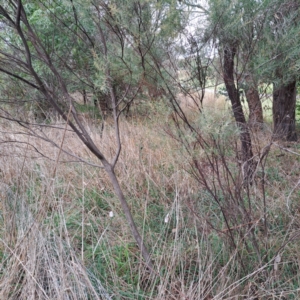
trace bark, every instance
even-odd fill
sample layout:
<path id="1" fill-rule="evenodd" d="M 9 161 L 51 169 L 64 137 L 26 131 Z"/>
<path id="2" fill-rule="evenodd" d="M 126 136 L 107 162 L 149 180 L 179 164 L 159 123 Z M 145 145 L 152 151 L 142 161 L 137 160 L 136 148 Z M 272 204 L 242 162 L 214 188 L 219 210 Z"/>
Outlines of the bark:
<path id="1" fill-rule="evenodd" d="M 87 96 L 86 91 L 84 88 L 82 92 L 84 105 L 88 104 L 87 103 Z"/>
<path id="2" fill-rule="evenodd" d="M 297 141 L 297 137 L 295 125 L 296 121 L 295 119 L 296 97 L 296 80 L 285 85 L 274 86 L 273 95 L 273 115 L 274 131 L 273 131 L 275 138 L 281 139 L 285 139 L 288 141 Z"/>
<path id="3" fill-rule="evenodd" d="M 245 93 L 249 108 L 249 117 L 248 124 L 252 127 L 260 128 L 263 123 L 263 111 L 262 106 L 259 95 L 258 89 L 252 74 L 248 74 L 245 79 L 246 83 Z"/>
<path id="4" fill-rule="evenodd" d="M 223 77 L 227 92 L 230 99 L 235 120 L 240 129 L 240 136 L 242 152 L 242 156 L 244 177 L 245 181 L 251 180 L 253 172 L 253 156 L 251 140 L 250 134 L 247 125 L 240 99 L 239 91 L 236 87 L 234 79 L 234 59 L 236 52 L 236 47 L 231 45 L 225 47 L 224 51 L 223 72 Z"/>

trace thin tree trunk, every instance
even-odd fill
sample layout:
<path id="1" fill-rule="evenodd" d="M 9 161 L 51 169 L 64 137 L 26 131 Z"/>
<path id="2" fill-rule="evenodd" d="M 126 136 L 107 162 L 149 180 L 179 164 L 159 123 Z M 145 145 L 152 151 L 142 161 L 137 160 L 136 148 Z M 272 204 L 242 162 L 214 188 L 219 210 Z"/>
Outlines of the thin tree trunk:
<path id="1" fill-rule="evenodd" d="M 216 73 L 216 79 L 214 89 L 214 97 L 216 100 L 217 96 L 217 90 L 219 83 L 219 73 Z"/>
<path id="2" fill-rule="evenodd" d="M 104 164 L 104 167 L 106 171 L 109 176 L 114 188 L 114 190 L 121 203 L 123 211 L 127 220 L 128 225 L 129 224 L 131 232 L 138 245 L 138 246 L 145 261 L 146 266 L 148 267 L 150 272 L 153 272 L 153 266 L 150 255 L 138 230 L 134 221 L 129 207 L 121 188 L 113 169 L 110 164 Z"/>
<path id="3" fill-rule="evenodd" d="M 87 103 L 87 96 L 86 91 L 84 88 L 82 91 L 83 98 L 83 102 L 85 106 Z"/>
<path id="4" fill-rule="evenodd" d="M 118 160 L 121 150 L 121 143 L 118 119 L 119 118 L 118 111 L 117 100 L 112 88 L 110 88 L 110 107 L 113 111 L 115 127 L 115 137 L 117 144 L 115 156 L 110 164 L 100 150 L 96 145 L 86 129 L 79 119 L 73 98 L 69 94 L 66 83 L 60 73 L 56 68 L 51 56 L 46 51 L 44 46 L 38 36 L 30 25 L 21 0 L 16 1 L 9 1 L 8 5 L 9 9 L 5 9 L 0 5 L 2 15 L 15 30 L 19 37 L 19 41 L 23 45 L 16 49 L 22 53 L 21 57 L 25 57 L 25 60 L 22 60 L 22 68 L 26 70 L 25 74 L 30 74 L 35 82 L 29 81 L 16 73 L 1 68 L 0 71 L 5 73 L 15 78 L 24 82 L 44 95 L 46 100 L 53 108 L 67 123 L 73 131 L 89 150 L 100 160 L 112 183 L 116 194 L 120 201 L 132 233 L 139 247 L 146 262 L 146 266 L 153 272 L 152 265 L 149 252 L 148 252 L 131 214 L 129 206 L 125 198 L 114 171 L 115 166 Z M 34 56 L 43 62 L 44 66 L 47 66 L 52 73 L 56 78 L 61 92 L 69 105 L 69 113 L 67 113 L 66 106 L 58 104 L 56 96 L 35 70 L 32 61 Z M 108 68 L 107 75 L 109 86 L 111 86 L 110 81 L 110 76 Z M 103 44 L 106 50 L 106 41 L 102 32 Z M 15 62 L 20 61 L 16 53 Z M 34 47 L 35 55 L 31 52 Z M 73 118 L 68 118 L 70 113 Z M 12 49 L 16 48 L 12 43 Z M 16 21 L 13 21 L 15 15 Z M 29 47 L 30 43 L 33 47 Z"/>
<path id="5" fill-rule="evenodd" d="M 248 74 L 245 78 L 246 84 L 245 93 L 249 108 L 249 117 L 248 124 L 252 127 L 260 128 L 263 123 L 263 111 L 262 106 L 259 95 L 258 89 L 252 74 Z"/>
<path id="6" fill-rule="evenodd" d="M 295 119 L 296 97 L 296 80 L 286 85 L 274 86 L 273 95 L 273 112 L 274 134 L 275 137 L 281 139 L 285 139 L 288 141 L 297 141 L 297 137 L 295 125 L 296 120 Z"/>
<path id="7" fill-rule="evenodd" d="M 244 179 L 247 181 L 251 179 L 253 172 L 253 160 L 252 162 L 253 156 L 252 147 L 250 134 L 247 125 L 240 99 L 239 91 L 237 89 L 235 85 L 234 76 L 234 57 L 236 53 L 236 49 L 235 46 L 226 46 L 224 50 L 223 75 L 223 77 L 226 88 L 232 107 L 235 120 L 240 129 L 240 138 L 241 142 Z"/>

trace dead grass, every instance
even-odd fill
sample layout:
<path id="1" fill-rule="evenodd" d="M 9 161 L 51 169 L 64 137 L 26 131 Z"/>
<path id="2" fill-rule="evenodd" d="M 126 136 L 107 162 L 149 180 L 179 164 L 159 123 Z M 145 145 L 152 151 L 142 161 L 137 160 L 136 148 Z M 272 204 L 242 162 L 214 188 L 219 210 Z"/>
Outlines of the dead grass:
<path id="1" fill-rule="evenodd" d="M 213 90 L 205 90 L 204 97 L 202 103 L 204 109 L 209 110 L 218 110 L 220 111 L 227 110 L 231 107 L 229 107 L 225 96 L 220 95 L 216 97 Z M 182 95 L 184 94 L 179 95 L 180 104 L 182 109 L 186 112 L 192 111 L 198 109 L 196 108 L 201 106 L 200 100 L 202 95 L 201 91 L 199 93 L 195 92 L 190 95 Z"/>
<path id="2" fill-rule="evenodd" d="M 151 250 L 158 273 L 155 279 L 145 272 L 139 251 L 133 242 L 120 206 L 113 194 L 110 182 L 98 162 L 72 132 L 67 131 L 63 143 L 64 153 L 59 154 L 58 149 L 45 140 L 54 141 L 58 146 L 62 142 L 64 125 L 58 122 L 51 127 L 33 128 L 44 140 L 32 137 L 26 130 L 14 124 L 1 123 L 1 158 L 1 213 L 0 252 L 1 256 L 0 299 L 217 299 L 260 299 L 281 297 L 279 291 L 287 297 L 297 297 L 299 276 L 297 269 L 299 256 L 297 237 L 299 208 L 299 162 L 297 145 L 272 144 L 263 175 L 261 169 L 257 169 L 257 182 L 250 190 L 253 214 L 258 221 L 253 227 L 257 236 L 266 247 L 269 259 L 260 265 L 251 262 L 252 254 L 243 258 L 249 269 L 246 273 L 239 268 L 239 253 L 250 251 L 241 239 L 239 252 L 232 250 L 221 230 L 225 229 L 223 220 L 213 201 L 190 173 L 191 158 L 184 148 L 166 133 L 172 126 L 162 109 L 152 106 L 147 108 L 148 114 L 145 118 L 121 120 L 122 152 L 116 171 L 140 230 Z M 194 118 L 193 123 L 205 133 L 223 136 L 229 151 L 235 138 L 235 132 L 225 109 L 221 114 L 215 109 Z M 96 125 L 86 120 L 87 127 L 94 141 L 108 157 L 113 157 L 115 148 L 114 132 L 111 125 L 106 125 L 102 139 Z M 266 127 L 265 132 L 253 132 L 254 147 L 257 158 L 271 141 L 271 131 Z M 266 198 L 270 234 L 266 241 L 262 232 L 263 194 Z M 182 104 L 187 113 L 193 113 L 194 109 L 185 99 Z M 203 151 L 196 145 L 192 152 L 201 158 Z M 279 267 L 275 270 L 274 259 L 280 254 Z M 207 94 L 203 107 L 207 107 L 211 95 Z M 205 174 L 213 181 L 213 175 L 208 168 Z M 265 182 L 265 193 L 261 184 L 262 177 Z M 216 101 L 213 108 L 219 108 L 220 104 Z M 217 230 L 210 227 L 212 221 Z M 112 211 L 115 217 L 108 217 Z M 204 160 L 202 168 L 207 167 Z"/>

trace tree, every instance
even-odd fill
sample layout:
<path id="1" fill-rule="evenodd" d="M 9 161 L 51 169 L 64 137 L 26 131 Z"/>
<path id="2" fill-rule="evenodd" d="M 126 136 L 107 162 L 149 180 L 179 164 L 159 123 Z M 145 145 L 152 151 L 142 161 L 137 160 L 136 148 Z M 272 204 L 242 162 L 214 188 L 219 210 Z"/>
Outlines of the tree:
<path id="1" fill-rule="evenodd" d="M 108 43 L 104 31 L 101 27 L 103 24 L 99 25 L 97 34 L 100 39 L 103 56 L 104 74 L 105 87 L 110 98 L 112 107 L 115 130 L 115 137 L 117 146 L 113 157 L 108 159 L 95 144 L 93 140 L 80 120 L 76 109 L 75 102 L 70 93 L 70 85 L 68 81 L 68 77 L 70 73 L 75 72 L 75 69 L 69 68 L 69 64 L 72 63 L 72 59 L 68 58 L 68 51 L 65 58 L 60 57 L 61 52 L 49 51 L 45 41 L 39 36 L 44 34 L 39 32 L 37 27 L 33 27 L 28 17 L 30 13 L 28 6 L 24 6 L 22 0 L 9 0 L 7 3 L 0 5 L 0 22 L 5 29 L 1 34 L 2 41 L 0 50 L 1 58 L 1 63 L 0 72 L 6 76 L 7 80 L 11 79 L 16 80 L 22 83 L 24 89 L 29 88 L 34 90 L 41 96 L 43 100 L 53 108 L 67 123 L 69 127 L 95 156 L 101 162 L 102 166 L 109 177 L 113 186 L 115 192 L 120 201 L 129 226 L 133 235 L 149 269 L 153 271 L 150 255 L 132 217 L 129 207 L 115 173 L 115 169 L 121 150 L 121 139 L 119 125 L 119 120 L 121 111 L 120 106 L 111 76 L 110 77 L 111 67 L 108 58 Z M 51 9 L 46 9 L 45 13 L 49 15 L 64 28 L 64 33 L 76 40 L 83 35 L 89 39 L 89 37 L 74 8 L 74 14 L 68 15 L 70 19 L 73 27 L 71 29 L 64 21 L 53 15 Z M 21 116 L 12 117 L 8 111 L 6 113 L 2 113 L 1 117 L 17 122 L 36 136 L 41 137 L 28 122 L 23 120 Z M 53 85 L 48 84 L 49 75 L 53 77 Z M 92 54 L 94 49 L 91 46 L 88 50 Z M 38 66 L 43 66 L 38 71 Z M 89 40 L 90 45 L 94 44 Z M 34 2 L 38 4 L 42 5 L 42 3 Z M 64 48 L 65 51 L 70 49 Z"/>
<path id="2" fill-rule="evenodd" d="M 223 78 L 229 98 L 231 102 L 232 108 L 236 123 L 240 128 L 240 136 L 242 151 L 242 159 L 244 163 L 244 177 L 247 181 L 251 178 L 253 170 L 253 156 L 251 140 L 250 134 L 246 124 L 246 121 L 241 103 L 239 90 L 237 88 L 235 84 L 234 75 L 234 60 L 237 49 L 233 43 L 225 45 L 223 52 Z"/>
<path id="3" fill-rule="evenodd" d="M 244 83 L 250 110 L 250 123 L 254 120 L 262 123 L 262 110 L 252 73 L 250 63 L 256 44 L 255 39 L 260 33 L 254 24 L 253 15 L 258 11 L 252 11 L 254 7 L 255 1 L 237 1 L 237 2 L 213 0 L 209 2 L 209 23 L 210 23 L 208 36 L 214 39 L 220 58 L 223 78 L 229 99 L 230 99 L 235 120 L 240 129 L 240 137 L 242 152 L 242 158 L 244 169 L 244 178 L 246 179 L 252 176 L 253 168 L 253 156 L 251 138 L 241 102 L 239 90 L 241 86 L 243 77 L 245 78 Z"/>
<path id="4" fill-rule="evenodd" d="M 116 194 L 120 201 L 129 226 L 149 270 L 153 271 L 150 255 L 132 217 L 129 207 L 115 173 L 115 168 L 120 156 L 122 146 L 119 122 L 121 116 L 145 85 L 145 81 L 158 90 L 164 85 L 161 75 L 166 79 L 169 72 L 157 70 L 169 58 L 165 51 L 166 32 L 171 33 L 168 37 L 169 41 L 173 39 L 172 35 L 179 25 L 171 26 L 171 22 L 176 24 L 178 16 L 174 7 L 176 1 L 151 2 L 143 0 L 133 2 L 124 1 L 81 0 L 75 1 L 60 0 L 54 2 L 34 1 L 24 4 L 22 0 L 10 0 L 0 6 L 0 21 L 4 29 L 1 33 L 0 56 L 1 63 L 0 70 L 1 74 L 6 81 L 17 82 L 21 85 L 21 92 L 11 99 L 14 104 L 26 100 L 32 101 L 32 93 L 36 94 L 40 102 L 50 107 L 68 124 L 68 128 L 73 131 L 99 161 L 110 179 Z M 70 93 L 77 90 L 92 91 L 103 111 L 103 104 L 109 108 L 114 124 L 116 148 L 112 157 L 105 156 L 96 145 L 79 117 L 76 103 Z M 39 134 L 36 125 L 20 115 L 12 115 L 10 109 L 3 108 L 1 117 L 18 123 L 31 134 L 55 144 L 53 140 Z M 43 24 L 39 23 L 43 17 Z"/>
<path id="5" fill-rule="evenodd" d="M 300 4 L 296 1 L 276 1 L 271 9 L 271 13 L 269 17 L 269 26 L 268 37 L 273 45 L 272 49 L 268 58 L 272 69 L 271 78 L 274 84 L 273 99 L 273 113 L 274 135 L 278 138 L 284 138 L 290 141 L 296 141 L 297 137 L 295 125 L 296 123 L 295 115 L 296 101 L 296 82 L 299 77 L 299 54 L 298 40 L 294 38 L 299 32 Z"/>
<path id="6" fill-rule="evenodd" d="M 258 88 L 257 80 L 255 80 L 253 71 L 248 73 L 249 74 L 245 74 L 244 85 L 244 87 L 245 93 L 249 108 L 249 117 L 248 124 L 252 127 L 260 127 L 263 122 L 264 122 L 263 117 L 263 111 L 259 93 Z"/>
<path id="7" fill-rule="evenodd" d="M 235 61 L 236 85 L 238 89 L 242 88 L 245 92 L 249 110 L 249 120 L 248 122 L 251 126 L 263 123 L 263 112 L 258 90 L 258 78 L 256 78 L 255 65 L 255 56 L 260 38 L 263 33 L 265 22 L 264 10 L 266 6 L 267 1 L 260 3 L 254 0 L 252 1 L 239 1 L 235 2 L 225 1 L 209 1 L 210 8 L 209 11 L 210 31 L 213 35 L 217 44 L 221 45 L 231 39 L 235 45 L 237 51 L 235 57 Z"/>
<path id="8" fill-rule="evenodd" d="M 297 90 L 296 85 L 296 81 L 292 81 L 292 82 L 279 85 L 279 86 L 274 85 L 273 98 L 273 115 L 274 131 L 275 137 L 280 138 L 285 138 L 289 141 L 297 141 L 297 137 L 295 125 L 296 121 L 296 116 L 295 112 L 296 106 L 296 92 Z"/>

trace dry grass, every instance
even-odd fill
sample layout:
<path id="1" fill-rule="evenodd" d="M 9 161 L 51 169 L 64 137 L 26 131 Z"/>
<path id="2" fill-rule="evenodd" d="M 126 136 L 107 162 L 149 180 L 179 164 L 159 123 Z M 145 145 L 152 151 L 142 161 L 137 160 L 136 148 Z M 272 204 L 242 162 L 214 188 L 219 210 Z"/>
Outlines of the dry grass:
<path id="1" fill-rule="evenodd" d="M 233 250 L 226 235 L 226 229 L 222 215 L 211 197 L 190 173 L 192 159 L 181 144 L 177 142 L 166 133 L 172 126 L 161 109 L 151 105 L 146 108 L 147 115 L 143 118 L 121 121 L 122 143 L 122 152 L 116 171 L 138 225 L 151 252 L 158 273 L 154 278 L 145 272 L 141 256 L 131 236 L 118 200 L 113 194 L 110 182 L 98 162 L 72 132 L 67 131 L 64 139 L 63 129 L 48 127 L 34 129 L 44 140 L 29 136 L 28 132 L 14 124 L 1 123 L 1 215 L 0 252 L 1 256 L 0 299 L 217 299 L 297 299 L 299 284 L 298 260 L 300 256 L 297 239 L 299 207 L 299 162 L 297 145 L 273 144 L 264 169 L 258 169 L 256 183 L 250 190 L 253 217 L 256 221 L 251 228 L 259 241 L 263 262 L 259 263 L 250 242 L 243 243 L 249 236 L 247 229 L 244 236 L 238 237 L 239 228 L 245 228 L 244 220 L 240 220 L 240 227 L 233 228 L 239 248 Z M 233 165 L 236 156 L 230 156 L 237 134 L 225 109 L 223 113 L 210 111 L 202 117 L 195 117 L 192 122 L 208 136 L 212 134 L 222 137 L 229 151 L 228 162 Z M 87 127 L 94 141 L 107 156 L 113 157 L 115 146 L 113 127 L 107 125 L 101 138 L 97 127 L 86 119 Z M 257 157 L 269 143 L 271 136 L 270 131 L 252 133 Z M 213 175 L 203 156 L 204 151 L 194 144 L 193 155 L 197 154 L 208 177 L 213 180 Z M 264 214 L 263 197 L 266 197 L 269 235 L 264 237 L 262 221 Z M 64 153 L 59 154 L 59 150 L 45 139 L 60 145 L 63 139 Z M 239 263 L 241 254 L 247 269 L 243 270 Z M 262 175 L 265 181 L 264 191 L 262 187 Z M 182 102 L 187 112 L 190 108 Z M 114 217 L 108 217 L 112 210 Z M 56 123 L 56 127 L 65 127 Z"/>
<path id="2" fill-rule="evenodd" d="M 215 98 L 214 91 L 212 90 L 206 90 L 203 99 L 202 104 L 204 108 L 215 110 L 215 109 L 222 110 L 228 109 L 229 107 L 225 96 L 220 95 L 216 97 Z M 201 91 L 198 93 L 194 93 L 189 96 L 190 95 L 182 95 L 184 94 L 179 95 L 179 98 L 183 109 L 189 110 L 193 110 L 199 106 L 200 106 L 200 99 L 202 94 Z"/>

